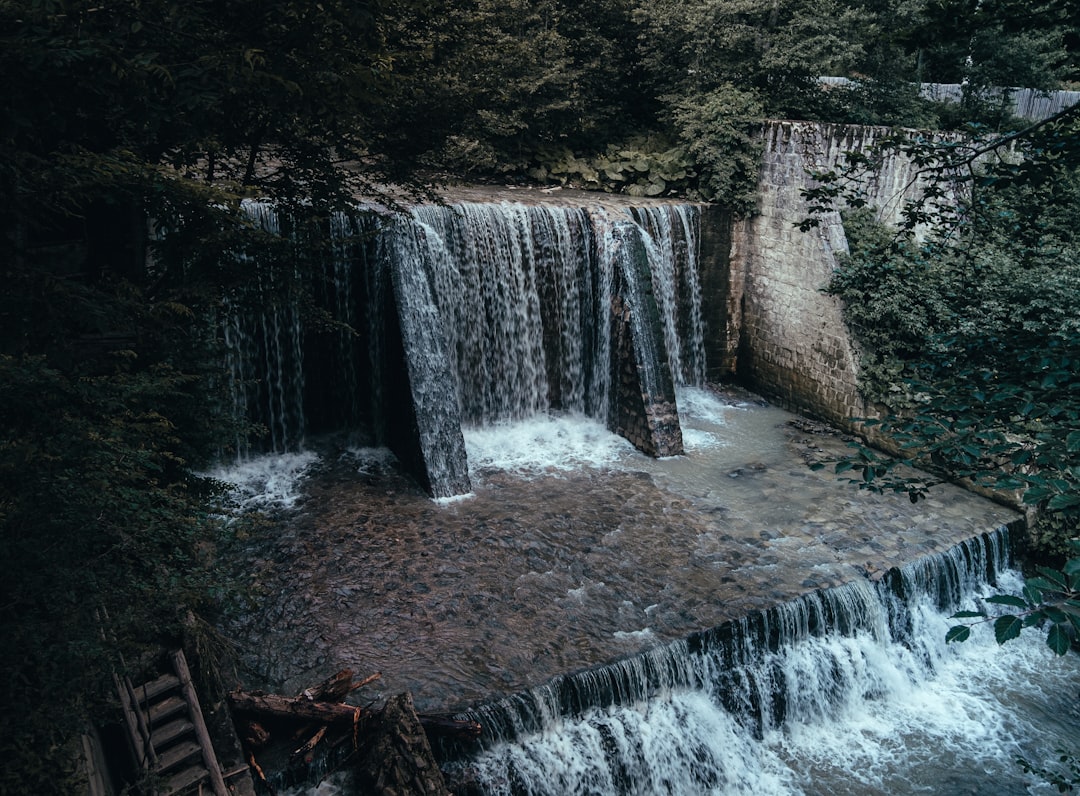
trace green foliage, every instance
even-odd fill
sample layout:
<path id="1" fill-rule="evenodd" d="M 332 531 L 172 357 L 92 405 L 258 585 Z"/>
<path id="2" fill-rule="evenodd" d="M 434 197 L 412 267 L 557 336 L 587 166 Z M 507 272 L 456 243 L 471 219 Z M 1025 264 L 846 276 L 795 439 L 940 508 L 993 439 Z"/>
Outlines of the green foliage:
<path id="1" fill-rule="evenodd" d="M 1038 539 L 1045 552 L 1061 547 L 1080 510 L 1080 334 L 1080 246 L 1072 221 L 1080 207 L 1080 154 L 1075 146 L 1077 111 L 1004 137 L 954 138 L 939 142 L 905 136 L 890 138 L 884 151 L 900 150 L 921 166 L 929 197 L 909 204 L 897 231 L 876 224 L 862 197 L 857 171 L 876 161 L 882 151 L 854 156 L 848 170 L 819 176 L 822 187 L 811 192 L 811 202 L 822 208 L 837 200 L 855 209 L 845 215 L 852 247 L 827 289 L 843 300 L 845 317 L 859 345 L 862 390 L 883 409 L 883 417 L 866 421 L 867 428 L 891 440 L 905 458 L 885 458 L 859 484 L 867 489 L 905 491 L 917 500 L 926 486 L 899 474 L 905 462 L 1022 496 L 1023 502 L 1062 519 L 1045 521 Z M 858 466 L 865 454 L 860 450 L 850 461 Z"/>
<path id="2" fill-rule="evenodd" d="M 593 157 L 578 157 L 568 148 L 540 150 L 539 165 L 529 171 L 529 175 L 541 182 L 554 181 L 560 184 L 639 196 L 661 196 L 674 195 L 719 202 L 741 214 L 752 213 L 756 200 L 757 174 L 762 148 L 761 136 L 762 108 L 753 95 L 728 86 L 723 86 L 709 94 L 680 101 L 673 110 L 673 122 L 684 145 L 673 145 L 666 138 L 658 136 L 638 136 L 608 147 L 603 154 Z"/>
<path id="3" fill-rule="evenodd" d="M 540 182 L 554 181 L 560 184 L 634 196 L 686 195 L 697 182 L 692 161 L 683 147 L 672 146 L 664 139 L 653 137 L 638 137 L 621 144 L 610 146 L 604 154 L 591 158 L 578 158 L 568 149 L 540 151 L 540 164 L 528 173 Z"/>
<path id="4" fill-rule="evenodd" d="M 763 110 L 760 100 L 754 93 L 741 90 L 729 84 L 724 84 L 704 94 L 690 96 L 675 103 L 672 112 L 674 124 L 700 172 L 698 190 L 704 198 L 724 204 L 743 214 L 751 213 L 756 203 L 757 179 L 762 148 L 761 129 Z"/>
<path id="5" fill-rule="evenodd" d="M 177 408 L 193 398 L 194 380 L 162 363 L 145 369 L 133 367 L 134 353 L 117 350 L 115 371 L 77 376 L 57 370 L 43 357 L 0 357 L 0 557 L 0 618 L 7 642 L 0 653 L 0 665 L 8 684 L 1 748 L 9 763 L 0 779 L 0 791 L 45 793 L 63 789 L 47 767 L 65 760 L 42 761 L 39 756 L 72 754 L 67 742 L 90 716 L 103 717 L 110 672 L 121 669 L 123 659 L 137 660 L 143 650 L 177 634 L 184 610 L 211 611 L 229 583 L 214 570 L 212 552 L 223 531 L 210 521 L 201 505 L 215 487 L 187 474 Z M 44 779 L 36 780 L 28 773 L 39 767 Z"/>
<path id="6" fill-rule="evenodd" d="M 1060 81 L 1076 71 L 1075 41 L 1069 42 L 1069 32 L 1076 14 L 1072 3 L 1055 0 L 1037 2 L 953 0 L 926 5 L 909 30 L 908 38 L 918 48 L 922 77 L 925 81 L 963 84 L 963 97 L 957 121 L 984 123 L 996 129 L 1008 129 L 1009 92 L 998 87 L 1024 87 L 1050 90 L 1060 87 Z"/>
<path id="7" fill-rule="evenodd" d="M 111 674 L 160 643 L 174 643 L 188 610 L 212 616 L 230 587 L 215 569 L 216 549 L 230 536 L 204 509 L 218 486 L 192 475 L 234 431 L 220 412 L 217 341 L 206 331 L 222 295 L 252 278 L 239 254 L 255 246 L 292 271 L 318 255 L 269 238 L 239 212 L 241 197 L 254 194 L 276 201 L 299 233 L 388 174 L 367 156 L 372 106 L 390 95 L 383 3 L 171 3 L 122 0 L 109 2 L 0 3 L 0 69 L 6 77 L 0 171 L 0 449 L 0 625 L 6 643 L 0 653 L 6 689 L 2 715 L 0 793 L 72 792 L 73 741 L 88 720 L 105 717 Z M 364 157 L 370 167 L 363 173 L 340 163 Z M 166 236 L 151 242 L 150 223 Z"/>
<path id="8" fill-rule="evenodd" d="M 417 5 L 396 15 L 388 33 L 397 81 L 392 101 L 377 109 L 376 121 L 381 130 L 380 145 L 418 158 L 433 168 L 453 170 L 458 175 L 521 172 L 532 166 L 537 151 L 567 148 L 577 152 L 602 150 L 604 143 L 621 140 L 640 127 L 638 120 L 647 119 L 651 101 L 636 91 L 632 24 L 629 4 L 615 0 L 496 2 L 492 0 L 456 0 L 450 3 Z"/>
<path id="9" fill-rule="evenodd" d="M 708 95 L 727 84 L 752 93 L 764 104 L 765 113 L 783 118 L 818 118 L 829 102 L 817 81 L 818 76 L 847 74 L 859 61 L 865 36 L 860 34 L 869 18 L 864 9 L 826 0 L 788 0 L 767 4 L 738 0 L 696 0 L 692 2 L 669 1 L 645 4 L 637 12 L 643 28 L 641 41 L 642 57 L 649 79 L 659 95 L 677 102 L 698 95 Z"/>
<path id="10" fill-rule="evenodd" d="M 985 603 L 1013 610 L 989 617 L 986 610 L 957 612 L 950 618 L 975 621 L 955 625 L 946 632 L 946 643 L 967 641 L 975 625 L 992 621 L 996 643 L 1000 645 L 1019 637 L 1025 628 L 1046 629 L 1045 643 L 1057 656 L 1063 656 L 1076 646 L 1080 637 L 1080 540 L 1073 539 L 1068 545 L 1072 555 L 1060 569 L 1041 566 L 1037 568 L 1038 575 L 1026 578 L 1021 595 L 999 594 L 985 598 Z M 1072 792 L 1074 787 L 1080 784 L 1080 765 L 1075 756 L 1063 750 L 1057 750 L 1058 761 L 1064 768 L 1056 770 L 1034 764 L 1024 758 L 1018 758 L 1017 763 L 1026 773 L 1033 774 L 1063 793 Z"/>
<path id="11" fill-rule="evenodd" d="M 992 621 L 996 641 L 1000 645 L 1018 637 L 1024 628 L 1033 627 L 1046 628 L 1046 645 L 1057 655 L 1063 656 L 1072 648 L 1080 629 L 1080 541 L 1075 540 L 1070 543 L 1072 555 L 1060 570 L 1039 565 L 1037 575 L 1026 579 L 1022 595 L 998 594 L 985 599 L 986 603 L 1016 609 L 1018 613 L 1006 612 L 992 618 L 980 612 L 964 611 L 954 614 L 952 618 L 965 619 L 978 619 L 979 623 Z M 967 640 L 975 623 L 965 623 L 951 627 L 946 636 L 946 642 Z"/>

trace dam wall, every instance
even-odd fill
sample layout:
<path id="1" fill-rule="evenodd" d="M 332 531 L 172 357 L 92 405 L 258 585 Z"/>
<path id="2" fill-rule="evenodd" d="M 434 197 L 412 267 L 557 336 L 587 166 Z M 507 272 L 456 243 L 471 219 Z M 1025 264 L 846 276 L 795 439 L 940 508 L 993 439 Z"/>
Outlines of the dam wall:
<path id="1" fill-rule="evenodd" d="M 773 398 L 786 408 L 838 423 L 871 412 L 857 391 L 858 352 L 845 327 L 840 300 L 823 292 L 848 245 L 838 211 L 821 213 L 818 226 L 805 232 L 797 228 L 800 221 L 810 216 L 810 205 L 802 193 L 815 185 L 811 174 L 837 168 L 847 150 L 866 151 L 891 131 L 887 128 L 772 120 L 766 125 L 764 153 L 760 172 L 756 215 L 732 223 L 727 291 L 722 300 L 728 314 L 724 353 L 716 352 L 717 371 Z M 861 188 L 868 203 L 887 224 L 898 221 L 905 200 L 917 197 L 922 188 L 911 160 L 895 152 L 863 179 Z M 719 297 L 706 296 L 706 305 Z"/>

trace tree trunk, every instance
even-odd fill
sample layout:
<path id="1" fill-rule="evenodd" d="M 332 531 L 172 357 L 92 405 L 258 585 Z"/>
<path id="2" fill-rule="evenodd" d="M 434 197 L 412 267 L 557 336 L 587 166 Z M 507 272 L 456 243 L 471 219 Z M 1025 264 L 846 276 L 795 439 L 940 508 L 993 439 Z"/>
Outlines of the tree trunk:
<path id="1" fill-rule="evenodd" d="M 234 711 L 297 721 L 308 721 L 323 724 L 338 724 L 358 721 L 361 716 L 368 716 L 372 713 L 347 704 L 311 701 L 303 696 L 295 697 L 234 691 L 228 696 Z M 419 714 L 419 720 L 429 737 L 451 737 L 472 741 L 480 736 L 482 728 L 478 722 L 457 720 L 438 715 Z"/>
<path id="2" fill-rule="evenodd" d="M 362 713 L 359 707 L 338 703 L 311 701 L 304 697 L 287 697 L 270 694 L 257 694 L 238 691 L 234 691 L 229 696 L 233 709 L 239 712 L 273 716 L 279 718 L 317 722 L 327 724 L 358 721 Z"/>

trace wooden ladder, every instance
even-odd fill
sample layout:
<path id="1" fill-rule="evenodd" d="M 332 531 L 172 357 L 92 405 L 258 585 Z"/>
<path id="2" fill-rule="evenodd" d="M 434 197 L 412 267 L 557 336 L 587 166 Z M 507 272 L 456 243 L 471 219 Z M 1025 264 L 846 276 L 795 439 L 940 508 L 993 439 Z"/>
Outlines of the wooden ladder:
<path id="1" fill-rule="evenodd" d="M 115 678 L 131 743 L 140 766 L 149 773 L 155 796 L 170 796 L 197 788 L 201 794 L 206 784 L 216 796 L 229 796 L 209 735 L 183 652 L 177 649 L 170 656 L 174 672 L 136 687 L 127 677 Z"/>

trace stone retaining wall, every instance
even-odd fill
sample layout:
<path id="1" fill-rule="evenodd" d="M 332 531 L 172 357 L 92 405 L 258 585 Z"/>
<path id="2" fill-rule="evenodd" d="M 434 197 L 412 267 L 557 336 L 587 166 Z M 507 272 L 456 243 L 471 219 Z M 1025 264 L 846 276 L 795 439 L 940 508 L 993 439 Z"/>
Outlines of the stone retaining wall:
<path id="1" fill-rule="evenodd" d="M 809 215 L 809 205 L 801 193 L 813 184 L 808 172 L 835 168 L 846 151 L 867 149 L 889 129 L 775 120 L 766 126 L 764 155 L 759 180 L 758 214 L 735 224 L 732 229 L 731 272 L 725 303 L 731 316 L 727 325 L 738 333 L 727 337 L 718 358 L 720 372 L 731 367 L 731 337 L 739 342 L 732 375 L 790 409 L 842 424 L 854 416 L 867 416 L 869 409 L 857 392 L 858 354 L 844 324 L 839 300 L 822 292 L 847 245 L 838 212 L 822 214 L 818 228 L 802 233 L 796 225 Z M 908 159 L 894 154 L 863 185 L 869 202 L 886 222 L 896 222 L 905 199 L 915 196 L 921 188 Z"/>

